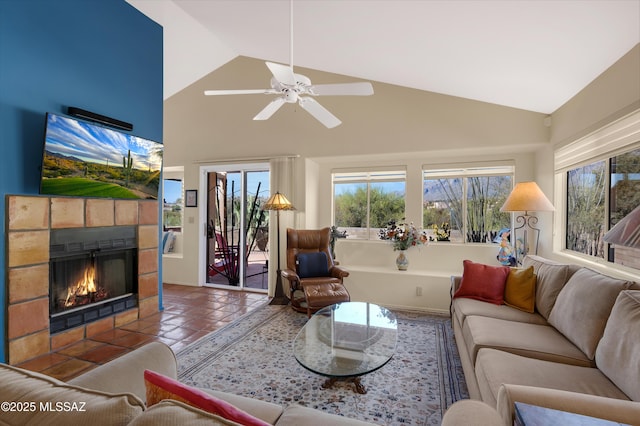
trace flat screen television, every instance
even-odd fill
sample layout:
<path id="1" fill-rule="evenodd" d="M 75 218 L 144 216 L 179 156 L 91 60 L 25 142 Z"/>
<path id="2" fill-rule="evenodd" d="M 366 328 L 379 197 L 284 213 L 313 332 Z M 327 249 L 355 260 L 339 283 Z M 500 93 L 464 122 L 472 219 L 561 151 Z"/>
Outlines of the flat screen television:
<path id="1" fill-rule="evenodd" d="M 95 124 L 47 112 L 40 189 L 40 194 L 89 197 L 132 199 L 158 199 L 162 160 L 163 144 L 141 138 Z"/>

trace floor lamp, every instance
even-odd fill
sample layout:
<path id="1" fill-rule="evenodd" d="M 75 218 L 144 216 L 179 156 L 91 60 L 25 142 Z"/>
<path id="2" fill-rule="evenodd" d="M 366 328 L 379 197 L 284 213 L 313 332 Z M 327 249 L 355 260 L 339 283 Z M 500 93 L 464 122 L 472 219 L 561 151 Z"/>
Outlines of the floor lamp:
<path id="1" fill-rule="evenodd" d="M 274 297 L 271 301 L 269 305 L 286 305 L 289 303 L 289 299 L 285 295 L 283 290 L 280 261 L 280 224 L 279 219 L 281 210 L 296 210 L 292 204 L 283 194 L 277 192 L 271 196 L 263 206 L 262 209 L 269 211 L 273 210 L 276 211 L 277 223 L 277 272 L 276 285 Z"/>
<path id="2" fill-rule="evenodd" d="M 529 252 L 528 245 L 528 235 L 530 231 L 535 237 L 535 248 L 533 253 L 537 254 L 540 229 L 535 226 L 538 222 L 538 218 L 528 213 L 535 211 L 555 211 L 553 204 L 547 198 L 535 182 L 521 182 L 516 185 L 499 211 L 508 212 L 524 212 L 524 214 L 516 216 L 516 223 L 520 225 L 514 228 L 514 241 L 512 241 L 515 250 L 516 262 L 521 265 L 522 259 L 518 259 L 517 238 L 517 230 L 523 229 L 524 236 L 523 240 L 522 257 L 526 256 Z"/>

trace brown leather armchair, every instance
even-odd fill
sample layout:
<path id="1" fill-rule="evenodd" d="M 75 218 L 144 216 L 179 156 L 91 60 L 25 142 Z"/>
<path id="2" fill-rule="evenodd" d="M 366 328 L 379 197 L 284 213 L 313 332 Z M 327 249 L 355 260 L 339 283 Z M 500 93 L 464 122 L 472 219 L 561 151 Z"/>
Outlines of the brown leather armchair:
<path id="1" fill-rule="evenodd" d="M 349 272 L 336 265 L 331 255 L 329 247 L 331 229 L 327 227 L 319 230 L 305 230 L 287 229 L 287 268 L 281 272 L 283 278 L 287 279 L 290 284 L 290 298 L 292 307 L 297 311 L 304 312 L 310 317 L 312 313 L 322 308 L 336 303 L 350 301 L 350 295 L 343 283 L 343 278 L 349 276 Z M 318 272 L 320 274 L 314 277 L 314 272 Z M 326 269 L 323 264 L 326 260 Z"/>

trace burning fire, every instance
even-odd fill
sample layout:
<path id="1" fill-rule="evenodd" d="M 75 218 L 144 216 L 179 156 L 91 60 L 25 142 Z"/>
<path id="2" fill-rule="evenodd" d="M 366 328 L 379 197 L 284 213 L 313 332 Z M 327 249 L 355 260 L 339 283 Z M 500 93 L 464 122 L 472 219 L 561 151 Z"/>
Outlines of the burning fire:
<path id="1" fill-rule="evenodd" d="M 74 287 L 73 285 L 69 286 L 67 290 L 68 294 L 64 306 L 67 307 L 71 307 L 78 304 L 77 299 L 84 299 L 97 292 L 97 287 L 95 283 L 95 269 L 92 265 L 84 270 L 84 276 Z"/>

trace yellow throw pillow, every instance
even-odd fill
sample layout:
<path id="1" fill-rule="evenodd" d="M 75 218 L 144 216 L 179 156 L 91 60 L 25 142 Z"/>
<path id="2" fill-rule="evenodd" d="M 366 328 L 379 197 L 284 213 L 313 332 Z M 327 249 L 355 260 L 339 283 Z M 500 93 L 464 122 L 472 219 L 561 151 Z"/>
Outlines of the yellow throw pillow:
<path id="1" fill-rule="evenodd" d="M 532 265 L 528 268 L 511 268 L 509 275 L 507 277 L 505 286 L 504 299 L 505 304 L 515 308 L 526 312 L 533 313 L 535 308 L 535 298 L 536 276 Z"/>

